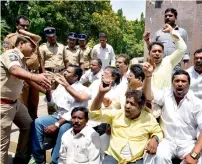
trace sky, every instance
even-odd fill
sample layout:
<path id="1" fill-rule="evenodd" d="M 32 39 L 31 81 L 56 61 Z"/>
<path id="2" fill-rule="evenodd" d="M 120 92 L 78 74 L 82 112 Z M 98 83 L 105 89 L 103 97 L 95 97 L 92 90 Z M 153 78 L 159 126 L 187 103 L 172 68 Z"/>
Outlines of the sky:
<path id="1" fill-rule="evenodd" d="M 146 0 L 111 0 L 112 9 L 116 12 L 117 12 L 117 10 L 122 8 L 123 14 L 123 15 L 126 16 L 127 21 L 128 20 L 134 20 L 139 19 L 142 12 L 145 14 L 146 2 Z"/>

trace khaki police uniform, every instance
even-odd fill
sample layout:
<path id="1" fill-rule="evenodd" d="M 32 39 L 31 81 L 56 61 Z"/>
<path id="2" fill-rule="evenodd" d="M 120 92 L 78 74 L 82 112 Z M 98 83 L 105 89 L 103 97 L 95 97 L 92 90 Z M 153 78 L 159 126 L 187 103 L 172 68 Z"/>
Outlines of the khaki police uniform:
<path id="1" fill-rule="evenodd" d="M 1 117 L 1 123 L 0 121 L 1 127 L 1 163 L 3 164 L 7 164 L 8 162 L 8 152 L 12 122 L 13 122 L 19 127 L 20 131 L 20 132 L 16 153 L 16 157 L 18 157 L 22 159 L 27 159 L 30 155 L 28 150 L 29 146 L 30 131 L 31 127 L 32 120 L 25 105 L 20 101 L 18 99 L 21 93 L 22 93 L 23 85 L 23 80 L 21 80 L 14 76 L 9 73 L 9 69 L 13 66 L 16 65 L 21 67 L 25 69 L 26 67 L 25 59 L 23 55 L 20 51 L 20 50 L 16 48 L 7 51 L 1 55 L 0 56 L 0 61 L 1 69 L 0 67 L 1 77 L 1 111 L 0 109 Z"/>
<path id="2" fill-rule="evenodd" d="M 84 63 L 84 67 L 86 70 L 89 69 L 90 65 L 90 60 L 92 59 L 91 54 L 92 47 L 91 49 L 90 47 L 86 45 L 84 49 L 80 48 L 79 47 L 80 51 L 80 55 L 83 56 Z"/>
<path id="3" fill-rule="evenodd" d="M 20 97 L 20 99 L 25 105 L 28 108 L 29 112 L 29 113 L 32 118 L 33 119 L 37 118 L 37 112 L 39 100 L 39 92 L 34 88 L 25 83 L 24 87 L 23 88 L 23 92 Z M 27 68 L 28 68 L 30 72 L 35 73 L 39 73 L 39 66 L 40 68 L 39 59 L 39 55 L 36 54 L 38 54 L 36 50 L 31 56 L 32 57 L 26 57 L 26 62 Z M 17 32 L 15 33 L 8 34 L 4 40 L 4 49 L 11 49 L 15 48 L 15 43 L 17 39 L 18 36 L 21 35 L 23 35 Z"/>
<path id="4" fill-rule="evenodd" d="M 64 68 L 65 70 L 64 59 L 64 45 L 56 42 L 56 44 L 51 46 L 49 42 L 46 43 L 44 43 L 39 46 L 39 50 L 42 62 L 44 63 L 44 68 L 45 68 L 47 72 L 54 73 L 58 73 L 63 74 Z M 49 114 L 53 114 L 55 112 L 55 108 L 52 106 L 48 105 L 48 112 Z M 56 81 L 51 76 L 52 85 L 52 89 L 56 89 L 57 85 L 58 85 Z"/>
<path id="5" fill-rule="evenodd" d="M 65 61 L 69 63 L 69 64 L 78 65 L 78 66 L 82 64 L 83 62 L 84 64 L 84 59 L 81 53 L 79 52 L 81 51 L 80 48 L 79 48 L 75 46 L 72 50 L 68 45 L 66 46 L 65 47 L 64 53 L 65 57 Z"/>
<path id="6" fill-rule="evenodd" d="M 40 45 L 39 50 L 41 56 L 41 60 L 45 63 L 44 64 L 45 69 L 49 70 L 53 69 L 54 70 L 58 70 L 56 69 L 60 68 L 64 69 L 65 65 L 64 67 L 64 45 L 59 43 L 57 43 L 54 45 L 50 45 L 50 43 L 48 42 L 46 43 L 44 43 Z"/>

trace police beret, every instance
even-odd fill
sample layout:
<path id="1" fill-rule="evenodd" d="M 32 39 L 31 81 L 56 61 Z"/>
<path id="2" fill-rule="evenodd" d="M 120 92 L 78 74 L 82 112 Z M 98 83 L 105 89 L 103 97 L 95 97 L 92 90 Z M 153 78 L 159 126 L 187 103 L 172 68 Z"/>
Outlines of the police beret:
<path id="1" fill-rule="evenodd" d="M 27 39 L 28 41 L 29 39 L 29 42 L 33 45 L 34 45 L 35 48 L 37 45 L 37 41 L 36 43 L 35 38 L 28 36 L 23 35 L 19 35 L 19 37 L 23 37 Z"/>
<path id="2" fill-rule="evenodd" d="M 73 39 L 76 40 L 78 36 L 77 35 L 75 32 L 69 32 L 71 33 L 67 33 L 69 34 L 67 35 L 69 39 Z"/>
<path id="3" fill-rule="evenodd" d="M 78 40 L 86 40 L 88 36 L 85 34 L 79 34 L 78 36 Z"/>
<path id="4" fill-rule="evenodd" d="M 44 30 L 44 34 L 45 32 L 46 36 L 50 36 L 50 37 L 55 35 L 56 33 L 56 29 L 53 27 L 46 27 Z"/>

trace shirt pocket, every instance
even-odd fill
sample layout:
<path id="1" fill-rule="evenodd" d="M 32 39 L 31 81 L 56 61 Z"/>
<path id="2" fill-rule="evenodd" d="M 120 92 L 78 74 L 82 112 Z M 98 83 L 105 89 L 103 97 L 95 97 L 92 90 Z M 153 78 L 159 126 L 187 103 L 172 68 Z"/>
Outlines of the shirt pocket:
<path id="1" fill-rule="evenodd" d="M 105 53 L 104 59 L 109 59 L 110 55 L 110 52 L 107 50 Z"/>
<path id="2" fill-rule="evenodd" d="M 86 152 L 88 152 L 87 148 L 87 144 L 84 142 L 79 142 L 79 144 L 75 146 L 74 160 L 79 163 L 89 162 L 88 161 L 88 153 Z"/>
<path id="3" fill-rule="evenodd" d="M 53 55 L 53 53 L 49 52 L 45 52 L 45 59 L 48 59 L 52 57 Z"/>

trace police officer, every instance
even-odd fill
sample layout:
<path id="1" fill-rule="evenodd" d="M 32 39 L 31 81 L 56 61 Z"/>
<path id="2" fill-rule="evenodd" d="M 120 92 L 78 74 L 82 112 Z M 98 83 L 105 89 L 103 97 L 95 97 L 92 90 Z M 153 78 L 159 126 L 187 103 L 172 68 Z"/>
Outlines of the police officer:
<path id="1" fill-rule="evenodd" d="M 16 22 L 16 31 L 17 32 L 8 34 L 4 40 L 3 44 L 4 52 L 9 49 L 15 48 L 15 43 L 17 38 L 20 33 L 19 32 L 20 29 L 25 29 L 23 30 L 28 31 L 29 25 L 29 20 L 26 16 L 22 15 L 21 15 L 17 17 Z"/>
<path id="2" fill-rule="evenodd" d="M 1 108 L 0 112 L 1 116 L 0 122 L 1 128 L 1 159 L 1 164 L 8 164 L 8 152 L 10 136 L 12 123 L 13 122 L 19 127 L 20 133 L 16 152 L 15 157 L 13 163 L 19 164 L 19 163 L 23 164 L 27 163 L 30 157 L 29 146 L 30 131 L 31 127 L 32 120 L 25 105 L 18 99 L 22 91 L 23 86 L 23 82 L 26 81 L 30 85 L 35 86 L 35 89 L 39 91 L 45 92 L 45 89 L 49 89 L 51 85 L 50 86 L 50 81 L 46 78 L 47 74 L 36 74 L 26 71 L 26 61 L 25 57 L 29 57 L 32 53 L 36 46 L 36 42 L 28 36 L 18 36 L 15 45 L 15 49 L 11 49 L 0 55 L 1 89 Z"/>
<path id="3" fill-rule="evenodd" d="M 84 66 L 85 70 L 88 70 L 90 66 L 90 60 L 92 59 L 91 56 L 91 52 L 92 48 L 90 48 L 87 44 L 87 40 L 88 36 L 85 34 L 79 34 L 78 37 L 80 51 L 80 55 L 82 55 L 84 60 Z"/>
<path id="4" fill-rule="evenodd" d="M 84 60 L 82 54 L 80 54 L 80 49 L 77 47 L 76 46 L 77 34 L 74 32 L 70 32 L 68 35 L 67 46 L 65 46 L 65 63 L 67 68 L 69 64 L 71 64 L 81 66 L 82 69 L 84 69 Z"/>
<path id="5" fill-rule="evenodd" d="M 64 64 L 64 45 L 60 43 L 57 42 L 56 29 L 53 27 L 46 27 L 44 30 L 45 36 L 46 34 L 47 42 L 40 45 L 39 50 L 41 58 L 41 65 L 43 72 L 45 72 L 47 71 L 55 73 L 56 72 L 58 73 L 63 71 L 65 67 Z"/>
<path id="6" fill-rule="evenodd" d="M 15 43 L 18 36 L 22 34 L 23 35 L 25 35 L 30 36 L 34 38 L 36 42 L 39 42 L 41 39 L 41 37 L 32 33 L 28 32 L 29 26 L 29 20 L 26 16 L 20 15 L 22 16 L 18 16 L 16 20 L 16 32 L 14 33 L 8 34 L 4 40 L 4 50 L 7 50 L 15 47 Z M 23 88 L 23 92 L 20 97 L 20 99 L 28 109 L 29 111 L 29 113 L 32 118 L 33 119 L 37 118 L 37 113 L 39 98 L 39 93 L 35 88 L 31 87 L 26 83 L 25 83 Z M 27 57 L 25 57 L 26 61 L 27 68 L 28 68 L 30 72 L 35 73 L 39 73 L 39 66 L 40 68 L 39 60 L 39 56 L 37 51 L 35 51 L 31 56 Z"/>
<path id="7" fill-rule="evenodd" d="M 52 89 L 54 89 L 57 87 L 57 83 L 55 81 L 53 77 L 55 73 L 60 73 L 62 74 L 65 68 L 64 61 L 64 45 L 60 43 L 58 43 L 56 39 L 57 39 L 56 34 L 56 29 L 53 27 L 46 27 L 44 30 L 47 40 L 47 42 L 40 45 L 39 50 L 41 58 L 41 63 L 42 71 L 44 72 L 48 72 L 52 74 L 52 79 L 51 77 L 52 85 Z M 48 113 L 51 114 L 55 112 L 55 108 L 52 106 L 48 104 Z"/>

